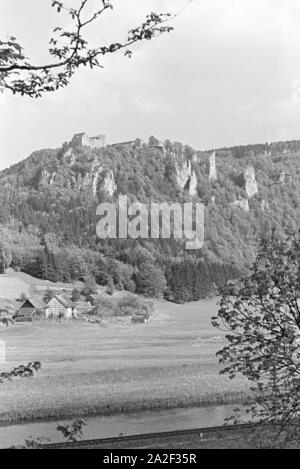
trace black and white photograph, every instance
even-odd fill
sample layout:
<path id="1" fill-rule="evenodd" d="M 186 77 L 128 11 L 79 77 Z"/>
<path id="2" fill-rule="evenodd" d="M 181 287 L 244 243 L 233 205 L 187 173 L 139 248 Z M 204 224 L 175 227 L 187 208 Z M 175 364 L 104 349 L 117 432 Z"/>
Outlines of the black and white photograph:
<path id="1" fill-rule="evenodd" d="M 47 450 L 97 450 L 97 464 L 136 467 L 142 464 L 200 466 L 200 450 L 283 450 L 300 447 L 300 0 L 0 0 L 0 449 Z"/>

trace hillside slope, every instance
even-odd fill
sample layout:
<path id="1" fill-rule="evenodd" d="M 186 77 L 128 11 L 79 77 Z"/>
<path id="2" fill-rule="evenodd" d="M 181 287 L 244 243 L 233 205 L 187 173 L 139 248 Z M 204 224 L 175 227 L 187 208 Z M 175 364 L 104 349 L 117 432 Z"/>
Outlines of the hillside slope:
<path id="1" fill-rule="evenodd" d="M 0 173 L 0 216 L 2 245 L 9 251 L 9 265 L 30 274 L 54 281 L 67 281 L 84 278 L 91 271 L 99 284 L 105 284 L 112 277 L 116 286 L 155 296 L 164 294 L 179 301 L 186 301 L 203 297 L 250 265 L 256 253 L 259 238 L 275 227 L 280 234 L 287 234 L 295 230 L 300 219 L 300 141 L 230 148 L 207 152 L 200 152 L 180 143 L 167 141 L 162 144 L 152 136 L 146 145 L 138 139 L 134 142 L 100 148 L 91 148 L 67 142 L 60 149 L 35 151 L 29 158 Z M 117 202 L 119 194 L 127 194 L 130 201 L 148 202 L 203 202 L 205 206 L 205 245 L 200 251 L 186 251 L 182 240 L 99 240 L 96 235 L 96 206 L 103 201 Z"/>

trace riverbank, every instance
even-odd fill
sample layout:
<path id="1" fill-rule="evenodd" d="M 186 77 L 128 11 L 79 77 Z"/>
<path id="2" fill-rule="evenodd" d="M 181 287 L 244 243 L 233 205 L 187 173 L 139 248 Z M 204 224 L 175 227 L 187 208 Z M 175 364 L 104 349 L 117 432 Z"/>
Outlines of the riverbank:
<path id="1" fill-rule="evenodd" d="M 225 418 L 234 414 L 234 406 L 227 405 L 221 406 L 211 406 L 207 405 L 202 407 L 184 408 L 161 410 L 151 410 L 118 414 L 106 416 L 93 417 L 89 417 L 85 419 L 86 424 L 83 428 L 83 433 L 82 438 L 85 440 L 91 440 L 107 438 L 116 438 L 121 435 L 125 438 L 129 438 L 135 435 L 140 435 L 146 433 L 151 433 L 189 430 L 192 428 L 222 426 Z M 64 419 L 65 420 L 56 421 L 24 423 L 0 427 L 0 447 L 4 448 L 14 445 L 23 445 L 26 440 L 45 438 L 53 444 L 66 442 L 62 435 L 57 429 L 58 426 L 72 423 L 72 420 Z"/>
<path id="2" fill-rule="evenodd" d="M 298 449 L 299 445 L 297 441 L 284 441 L 285 436 L 283 434 L 280 441 L 278 438 L 278 430 L 270 425 L 265 425 L 262 427 L 256 427 L 252 425 L 236 425 L 232 426 L 222 426 L 211 428 L 201 428 L 153 434 L 135 435 L 131 437 L 124 437 L 94 440 L 88 440 L 69 443 L 47 444 L 43 445 L 43 449 L 108 449 L 112 450 L 119 449 L 155 449 L 156 451 L 165 449 L 169 450 L 208 449 L 264 449 L 289 448 Z"/>

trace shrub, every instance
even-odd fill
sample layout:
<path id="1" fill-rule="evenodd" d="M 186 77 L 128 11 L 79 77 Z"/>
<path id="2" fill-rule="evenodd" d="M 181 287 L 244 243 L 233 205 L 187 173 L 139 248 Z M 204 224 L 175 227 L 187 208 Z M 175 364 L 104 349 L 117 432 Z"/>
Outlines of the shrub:
<path id="1" fill-rule="evenodd" d="M 12 258 L 11 251 L 8 246 L 1 242 L 0 243 L 0 273 L 4 273 L 5 271 L 10 265 L 12 261 Z"/>
<path id="2" fill-rule="evenodd" d="M 115 288 L 114 283 L 112 278 L 110 277 L 107 284 L 106 293 L 110 295 L 113 295 Z"/>
<path id="3" fill-rule="evenodd" d="M 85 296 L 89 295 L 90 294 L 96 294 L 97 292 L 97 285 L 94 276 L 90 274 L 90 275 L 87 276 L 84 283 L 84 287 L 81 293 Z"/>
<path id="4" fill-rule="evenodd" d="M 26 301 L 27 297 L 28 296 L 24 293 L 21 293 L 20 298 L 19 296 L 19 301 L 23 303 Z"/>
<path id="5" fill-rule="evenodd" d="M 158 298 L 162 297 L 167 285 L 166 279 L 162 270 L 158 267 L 157 267 L 147 262 L 141 265 L 138 272 L 136 276 L 136 291 L 145 295 L 145 296 Z"/>
<path id="6" fill-rule="evenodd" d="M 74 288 L 72 292 L 71 298 L 73 302 L 75 302 L 79 300 L 80 300 L 81 295 L 80 291 L 76 288 Z"/>
<path id="7" fill-rule="evenodd" d="M 107 298 L 99 297 L 96 304 L 92 309 L 90 314 L 94 316 L 97 316 L 102 318 L 105 317 L 109 317 L 118 316 L 118 309 L 115 301 L 111 299 Z"/>
<path id="8" fill-rule="evenodd" d="M 142 315 L 146 317 L 149 317 L 151 311 L 154 305 L 150 302 L 144 300 L 134 295 L 129 294 L 118 300 L 117 306 L 120 311 L 124 316 L 137 315 Z"/>
<path id="9" fill-rule="evenodd" d="M 44 295 L 44 301 L 46 304 L 54 297 L 55 293 L 50 289 L 48 287 Z"/>

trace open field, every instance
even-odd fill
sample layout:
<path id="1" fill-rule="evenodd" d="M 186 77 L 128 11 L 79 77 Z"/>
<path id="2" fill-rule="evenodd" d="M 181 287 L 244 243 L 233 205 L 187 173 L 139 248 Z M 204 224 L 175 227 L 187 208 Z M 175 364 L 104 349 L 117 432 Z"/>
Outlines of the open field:
<path id="1" fill-rule="evenodd" d="M 68 283 L 58 282 L 54 283 L 50 281 L 36 278 L 23 272 L 18 272 L 11 268 L 8 268 L 5 274 L 0 274 L 0 306 L 11 302 L 15 303 L 22 293 L 31 296 L 36 296 L 43 297 L 44 293 L 48 289 L 61 293 L 65 292 L 66 294 L 70 295 L 73 289 L 77 287 L 80 291 L 83 287 L 83 282 L 79 281 L 76 281 L 72 283 Z M 106 292 L 106 286 L 98 286 L 98 295 L 110 298 L 110 296 Z M 114 298 L 119 298 L 127 294 L 129 292 L 116 290 L 114 293 Z M 34 295 L 32 292 L 34 289 Z"/>
<path id="2" fill-rule="evenodd" d="M 31 276 L 25 273 L 21 272 L 17 272 L 11 268 L 4 274 L 0 274 L 0 298 L 10 299 L 14 300 L 18 298 L 22 293 L 26 294 L 26 295 L 30 293 L 30 289 L 34 288 L 38 291 L 42 292 L 48 288 L 50 288 L 59 291 L 59 290 L 72 291 L 74 287 L 82 286 L 82 282 L 67 283 L 57 282 L 59 283 L 54 283 L 47 280 L 38 279 Z"/>
<path id="3" fill-rule="evenodd" d="M 216 300 L 210 300 L 181 305 L 163 302 L 158 303 L 148 325 L 133 325 L 128 322 L 114 322 L 105 327 L 77 322 L 36 321 L 30 324 L 19 323 L 7 328 L 0 328 L 0 339 L 5 340 L 7 349 L 7 363 L 0 368 L 9 370 L 14 366 L 35 360 L 42 361 L 42 369 L 36 377 L 2 384 L 0 388 L 0 421 L 28 419 L 66 418 L 76 415 L 86 415 L 160 407 L 164 408 L 213 403 L 227 403 L 236 401 L 247 393 L 247 386 L 241 381 L 232 381 L 218 374 L 219 370 L 215 354 L 222 344 L 224 339 L 221 333 L 210 326 L 210 319 L 217 311 Z"/>
<path id="4" fill-rule="evenodd" d="M 0 296 L 5 299 L 14 300 L 19 297 L 22 293 L 27 294 L 28 294 L 30 286 L 27 283 L 20 279 L 16 278 L 10 276 L 5 274 L 1 274 L 0 277 Z"/>

